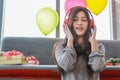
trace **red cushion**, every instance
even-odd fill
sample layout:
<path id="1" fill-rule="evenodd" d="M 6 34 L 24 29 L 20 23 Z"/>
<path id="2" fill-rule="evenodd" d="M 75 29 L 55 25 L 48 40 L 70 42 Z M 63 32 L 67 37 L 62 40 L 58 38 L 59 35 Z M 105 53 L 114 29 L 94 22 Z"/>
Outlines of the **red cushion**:
<path id="1" fill-rule="evenodd" d="M 105 71 L 101 72 L 100 76 L 103 77 L 119 77 L 120 78 L 120 70 L 103 70 Z M 119 80 L 120 80 L 120 79 L 119 79 Z"/>
<path id="2" fill-rule="evenodd" d="M 18 69 L 20 70 L 16 69 L 18 70 L 0 70 L 0 77 L 11 78 L 35 78 L 33 79 L 38 78 L 42 79 L 41 78 L 43 79 L 52 80 L 60 80 L 60 74 L 55 70 L 30 70 Z"/>
<path id="3" fill-rule="evenodd" d="M 101 78 L 100 80 L 120 80 L 120 78 L 114 77 L 109 77 L 105 78 Z"/>
<path id="4" fill-rule="evenodd" d="M 31 70 L 27 69 L 29 70 L 24 69 L 26 70 L 22 69 L 18 69 L 20 70 L 17 69 L 15 70 L 0 70 L 0 78 L 25 78 L 32 79 L 33 78 L 35 80 L 45 80 L 43 79 L 48 80 L 60 80 L 60 74 L 56 71 L 58 70 Z M 104 71 L 100 73 L 100 75 L 101 79 L 99 80 L 120 80 L 120 70 L 104 70 Z"/>

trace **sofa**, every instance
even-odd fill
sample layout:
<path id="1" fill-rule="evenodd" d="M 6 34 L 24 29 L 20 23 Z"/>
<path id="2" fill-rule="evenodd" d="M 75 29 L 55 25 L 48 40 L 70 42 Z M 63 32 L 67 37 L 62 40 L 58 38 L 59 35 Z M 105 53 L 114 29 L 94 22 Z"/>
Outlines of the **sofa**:
<path id="1" fill-rule="evenodd" d="M 5 51 L 16 50 L 23 52 L 25 56 L 29 56 L 31 55 L 36 56 L 40 63 L 40 65 L 0 65 L 0 80 L 19 80 L 23 79 L 28 80 L 34 79 L 35 80 L 60 80 L 60 74 L 58 73 L 57 66 L 54 62 L 51 55 L 53 46 L 56 41 L 61 40 L 58 38 L 49 38 L 31 37 L 4 37 L 2 40 L 1 51 Z M 98 42 L 102 42 L 105 46 L 106 51 L 105 58 L 106 60 L 112 57 L 116 58 L 117 56 L 119 59 L 120 55 L 120 41 L 118 40 L 98 40 Z M 102 78 L 99 80 L 120 80 L 120 67 L 118 66 L 106 66 L 105 70 L 101 72 L 100 77 Z"/>

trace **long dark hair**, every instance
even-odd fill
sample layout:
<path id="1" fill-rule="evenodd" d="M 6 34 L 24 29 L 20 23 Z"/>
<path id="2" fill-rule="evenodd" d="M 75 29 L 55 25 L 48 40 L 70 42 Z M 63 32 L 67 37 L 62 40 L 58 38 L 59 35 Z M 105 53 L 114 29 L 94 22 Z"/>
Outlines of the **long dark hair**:
<path id="1" fill-rule="evenodd" d="M 88 9 L 87 9 L 83 7 L 77 6 L 78 7 L 74 7 L 73 10 L 72 8 L 69 14 L 69 19 L 68 23 L 69 21 L 68 25 L 71 32 L 74 38 L 74 44 L 73 42 L 74 46 L 75 50 L 76 50 L 77 56 L 78 57 L 82 55 L 83 55 L 83 56 L 87 63 L 88 63 L 89 57 L 90 52 L 91 54 L 91 45 L 89 41 L 89 36 L 91 33 L 91 29 L 90 20 L 91 22 L 90 15 L 91 15 Z M 73 28 L 73 22 L 75 17 L 78 12 L 79 12 L 82 11 L 85 13 L 87 20 L 88 24 L 87 29 L 84 35 L 83 36 L 84 45 L 82 48 L 82 46 L 78 44 L 77 39 L 78 39 L 76 34 Z M 90 65 L 86 64 L 88 65 L 86 67 L 89 74 L 90 75 L 92 75 L 93 72 Z M 64 47 L 65 45 L 66 47 L 67 41 L 67 37 L 66 39 Z"/>
<path id="2" fill-rule="evenodd" d="M 91 45 L 89 41 L 89 35 L 91 34 L 91 30 L 90 26 L 91 28 L 90 23 L 90 15 L 88 9 L 87 9 L 83 7 L 78 6 L 76 7 L 75 7 L 70 11 L 69 16 L 69 21 L 68 25 L 71 32 L 74 38 L 74 42 L 73 42 L 75 50 L 76 50 L 77 58 L 82 55 L 83 55 L 83 56 L 86 61 L 86 63 L 88 63 L 89 57 L 89 55 L 91 51 Z M 83 11 L 85 14 L 87 18 L 88 26 L 86 31 L 84 35 L 83 34 L 84 47 L 82 47 L 82 46 L 78 44 L 77 39 L 78 39 L 76 34 L 73 28 L 73 22 L 75 17 L 78 12 L 81 12 L 79 11 Z M 88 65 L 86 67 L 89 75 L 92 76 L 93 72 L 90 65 L 86 64 Z M 55 46 L 57 45 L 55 45 L 53 49 L 53 56 L 56 63 L 57 63 L 55 57 Z M 67 36 L 64 41 L 63 47 L 64 45 L 64 48 L 67 44 Z M 58 41 L 56 44 L 58 44 L 60 42 Z M 58 69 L 61 70 L 61 68 Z M 63 73 L 63 70 L 62 71 Z"/>
<path id="3" fill-rule="evenodd" d="M 89 44 L 90 46 L 89 41 L 89 35 L 91 34 L 90 21 L 90 15 L 88 9 L 87 9 L 83 7 L 77 6 L 78 7 L 74 7 L 73 10 L 72 8 L 69 14 L 69 21 L 68 25 L 71 32 L 74 38 L 74 46 L 78 54 L 76 55 L 80 56 L 81 55 L 80 52 L 81 50 L 76 47 L 79 46 L 77 42 L 77 38 L 78 39 L 76 34 L 73 28 L 73 22 L 75 17 L 78 12 L 83 11 L 85 14 L 87 18 L 88 26 L 86 31 L 84 35 L 83 34 L 84 47 L 85 45 L 84 49 L 88 48 Z M 64 44 L 67 44 L 67 37 L 66 39 L 66 43 Z M 90 49 L 91 49 L 91 48 L 90 47 Z"/>

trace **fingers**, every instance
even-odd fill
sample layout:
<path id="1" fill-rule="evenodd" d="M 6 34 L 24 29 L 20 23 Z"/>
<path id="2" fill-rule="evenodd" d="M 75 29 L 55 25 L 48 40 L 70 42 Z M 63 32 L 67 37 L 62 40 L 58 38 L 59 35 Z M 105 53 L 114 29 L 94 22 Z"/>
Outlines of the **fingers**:
<path id="1" fill-rule="evenodd" d="M 97 29 L 96 24 L 93 29 L 94 29 L 95 32 Z"/>
<path id="2" fill-rule="evenodd" d="M 63 25 L 65 34 L 66 34 L 66 36 L 69 40 L 73 39 L 72 33 L 71 32 L 68 26 L 69 25 Z"/>
<path id="3" fill-rule="evenodd" d="M 93 29 L 93 34 L 92 35 L 95 39 L 96 35 L 96 29 L 97 31 L 96 24 Z"/>
<path id="4" fill-rule="evenodd" d="M 65 25 L 63 25 L 63 29 L 65 33 Z"/>
<path id="5" fill-rule="evenodd" d="M 96 41 L 96 24 L 92 30 L 92 34 L 89 34 L 89 40 L 90 42 L 94 42 L 95 39 Z"/>
<path id="6" fill-rule="evenodd" d="M 68 34 L 70 32 L 68 27 L 69 26 L 65 24 L 63 25 L 65 34 Z"/>
<path id="7" fill-rule="evenodd" d="M 64 23 L 63 28 L 66 35 L 66 33 L 67 27 L 66 29 L 67 24 L 66 26 Z"/>
<path id="8" fill-rule="evenodd" d="M 93 34 L 89 33 L 89 37 L 93 36 L 91 35 Z"/>

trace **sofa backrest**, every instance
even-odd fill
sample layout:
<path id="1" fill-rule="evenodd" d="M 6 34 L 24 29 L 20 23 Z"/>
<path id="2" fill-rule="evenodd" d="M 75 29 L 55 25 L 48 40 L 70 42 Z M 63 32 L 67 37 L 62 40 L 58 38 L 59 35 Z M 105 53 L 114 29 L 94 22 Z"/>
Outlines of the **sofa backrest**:
<path id="1" fill-rule="evenodd" d="M 59 40 L 59 38 L 40 38 L 36 37 L 38 38 L 32 37 L 7 37 L 3 38 L 2 42 L 1 51 L 19 50 L 19 51 L 23 52 L 25 56 L 27 56 L 32 55 L 37 57 L 40 62 L 40 64 L 45 65 L 53 65 L 54 63 L 54 62 L 51 55 L 53 46 L 55 42 Z M 98 42 L 100 42 L 104 44 L 106 52 L 106 56 L 105 54 L 106 59 L 109 59 L 111 57 L 120 57 L 120 41 L 116 40 L 98 40 Z"/>
<path id="2" fill-rule="evenodd" d="M 17 50 L 23 52 L 25 56 L 29 56 L 31 55 L 37 57 L 37 58 L 40 62 L 40 64 L 46 65 L 50 65 L 54 64 L 54 62 L 51 55 L 53 46 L 54 44 L 58 39 L 56 38 L 52 39 L 54 38 L 43 38 L 27 37 L 6 37 L 4 38 L 3 38 L 2 42 L 1 51 L 5 51 L 6 53 L 6 51 Z"/>
<path id="3" fill-rule="evenodd" d="M 106 60 L 112 57 L 115 58 L 120 58 L 120 40 L 99 40 L 99 42 L 103 43 L 105 47 L 105 53 L 106 51 L 105 58 Z"/>

